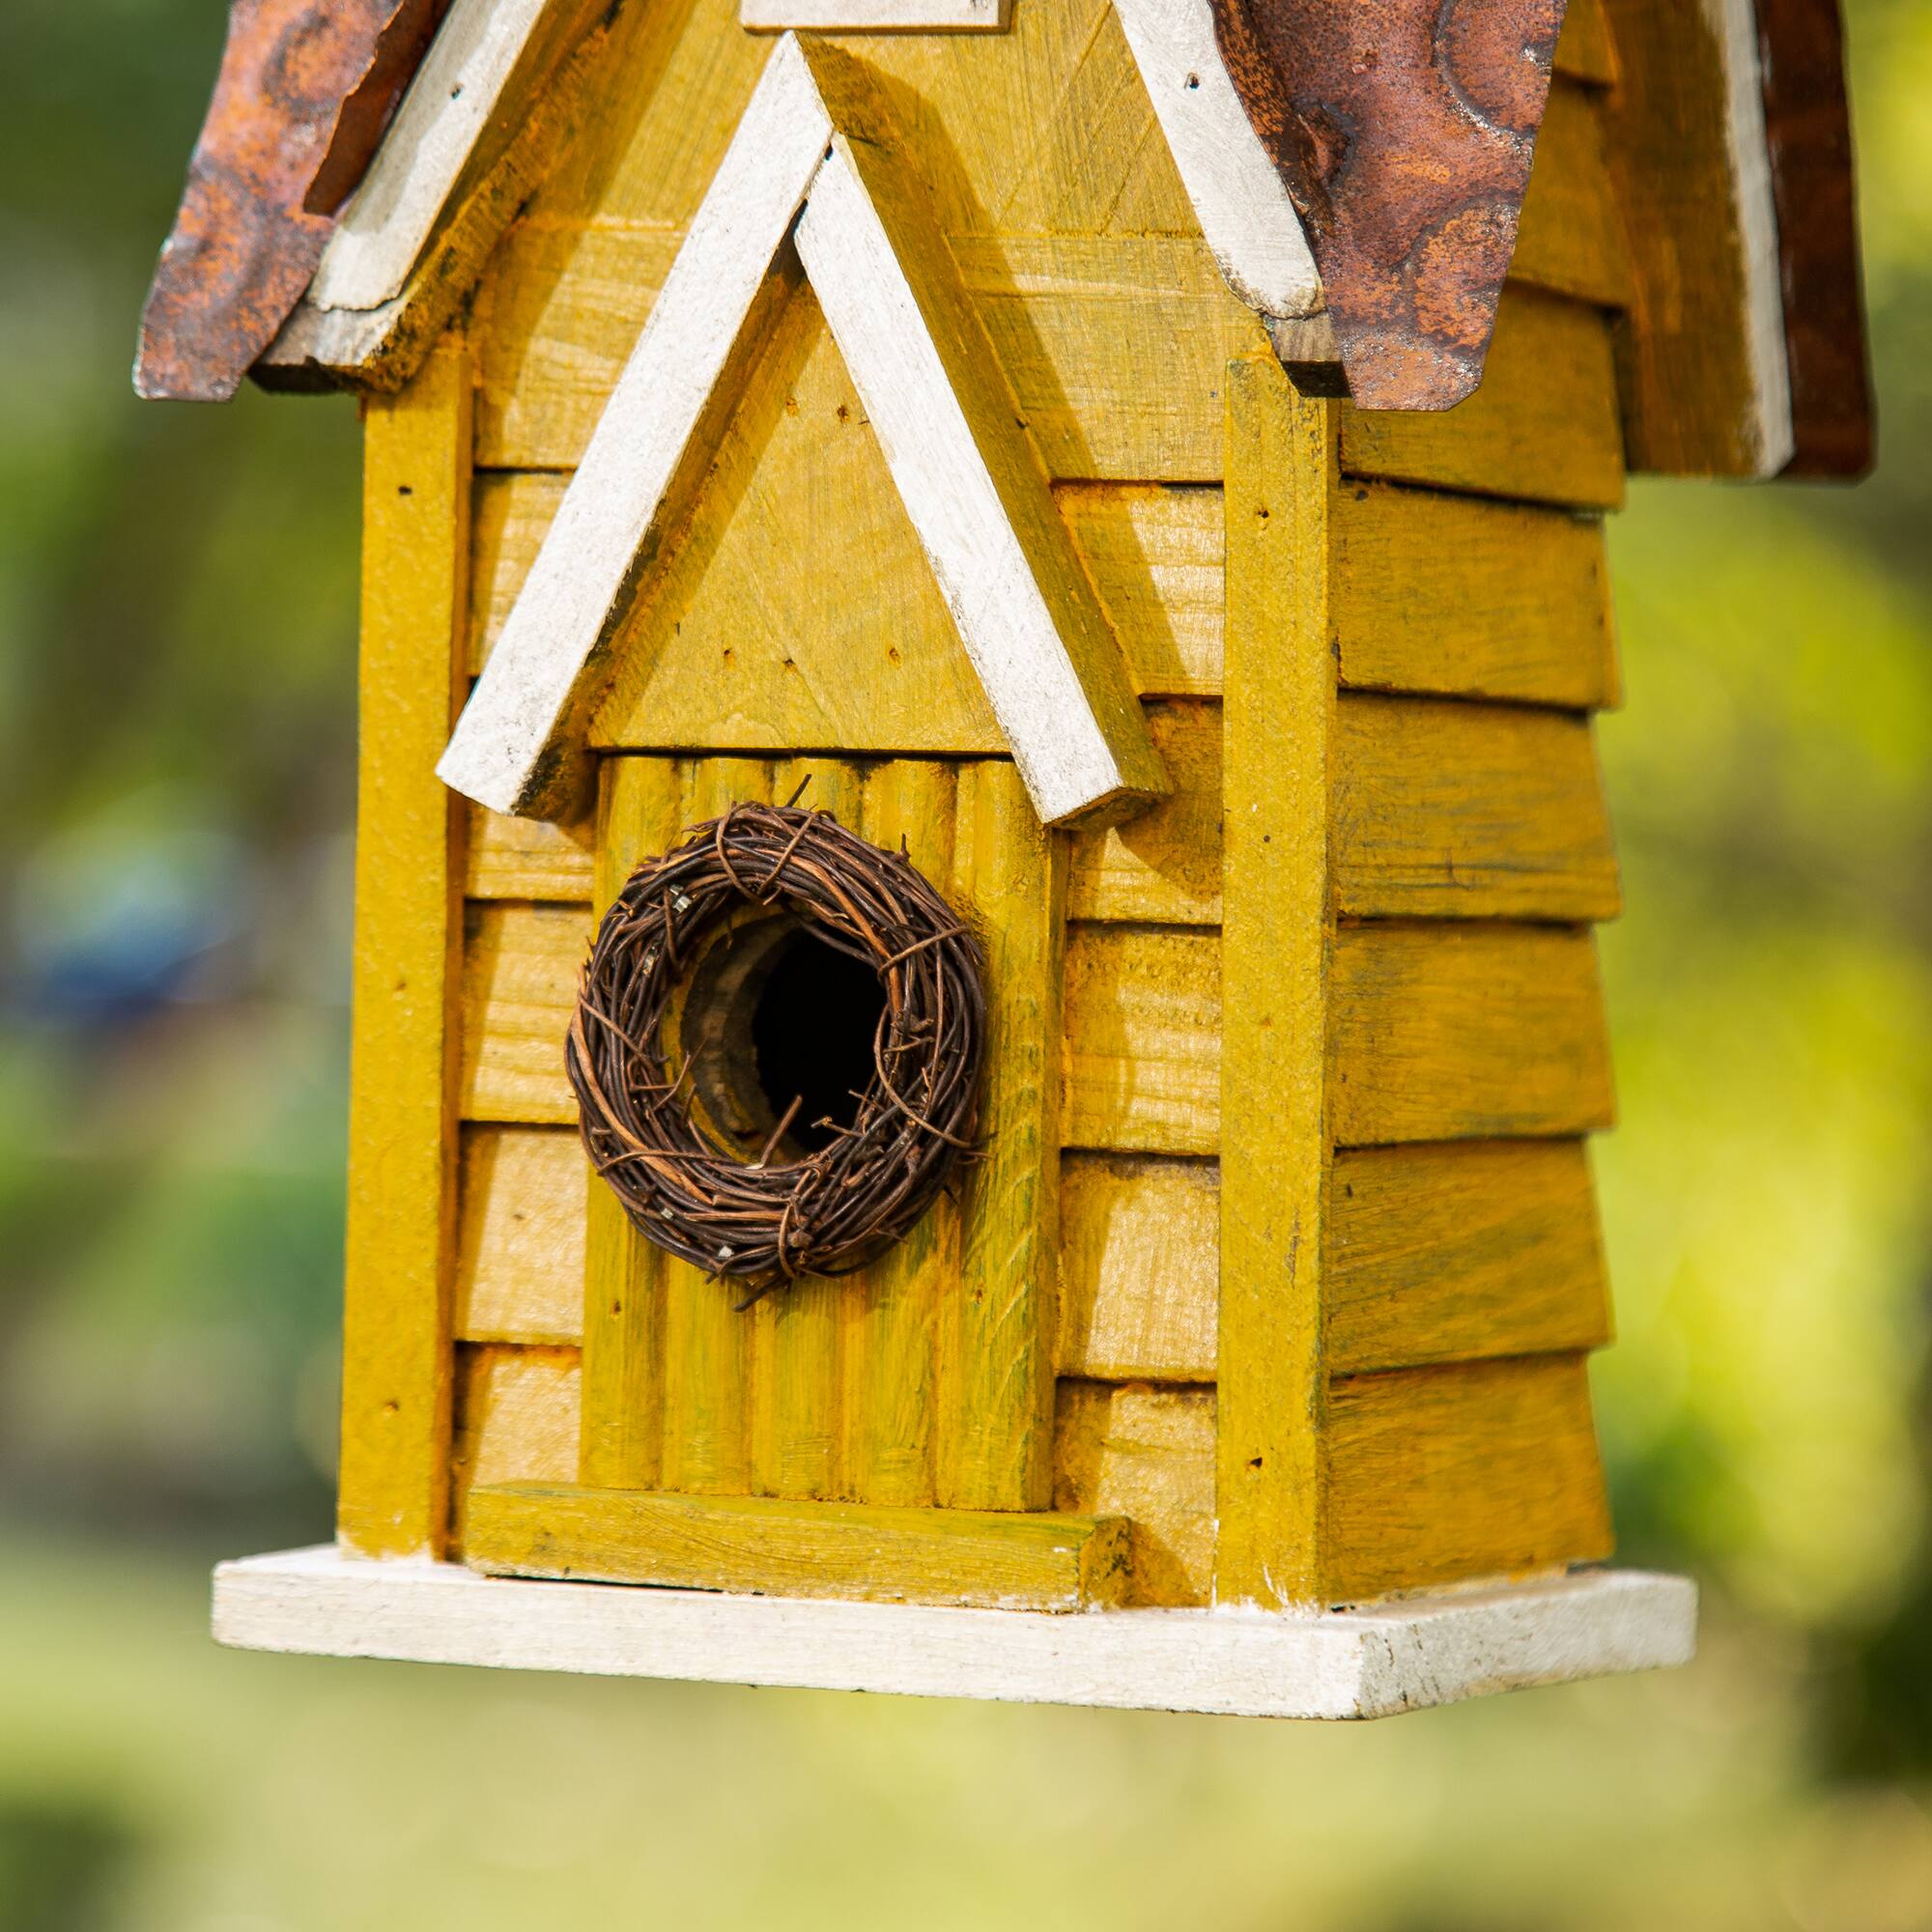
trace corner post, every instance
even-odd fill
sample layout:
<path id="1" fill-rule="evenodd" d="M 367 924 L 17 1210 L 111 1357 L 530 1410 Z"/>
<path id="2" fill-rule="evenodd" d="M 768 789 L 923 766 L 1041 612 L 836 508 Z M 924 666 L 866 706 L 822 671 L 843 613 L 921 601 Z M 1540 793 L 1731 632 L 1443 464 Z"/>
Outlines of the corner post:
<path id="1" fill-rule="evenodd" d="M 339 1534 L 344 1548 L 360 1556 L 440 1555 L 447 1533 L 452 1368 L 451 1293 L 457 1160 L 456 1039 L 463 935 L 461 820 L 435 770 L 462 695 L 468 608 L 472 382 L 468 345 L 454 332 L 443 339 L 407 388 L 366 404 L 355 911 Z"/>
<path id="2" fill-rule="evenodd" d="M 1225 495 L 1227 585 L 1224 690 L 1222 1157 L 1214 1597 L 1218 1604 L 1277 1608 L 1319 1602 L 1325 1454 L 1321 1281 L 1325 1197 L 1332 1157 L 1327 1117 L 1327 974 L 1333 928 L 1328 848 L 1330 747 L 1337 696 L 1328 611 L 1339 428 L 1335 405 L 1299 396 L 1272 356 L 1229 364 Z"/>

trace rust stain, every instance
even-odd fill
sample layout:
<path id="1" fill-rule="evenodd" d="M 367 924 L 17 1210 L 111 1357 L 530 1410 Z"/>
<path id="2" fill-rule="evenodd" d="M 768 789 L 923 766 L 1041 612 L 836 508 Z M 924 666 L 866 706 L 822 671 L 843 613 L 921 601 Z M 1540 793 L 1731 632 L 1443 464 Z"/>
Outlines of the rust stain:
<path id="1" fill-rule="evenodd" d="M 1368 409 L 1441 410 L 1466 397 L 1480 383 L 1547 99 L 1565 0 L 1212 0 L 1217 41 L 1242 103 L 1305 221 L 1353 401 Z"/>
<path id="2" fill-rule="evenodd" d="M 232 0 L 222 64 L 173 231 L 164 246 L 145 308 L 134 383 L 142 396 L 225 401 L 308 286 L 341 202 L 359 179 L 445 8 L 446 0 Z"/>

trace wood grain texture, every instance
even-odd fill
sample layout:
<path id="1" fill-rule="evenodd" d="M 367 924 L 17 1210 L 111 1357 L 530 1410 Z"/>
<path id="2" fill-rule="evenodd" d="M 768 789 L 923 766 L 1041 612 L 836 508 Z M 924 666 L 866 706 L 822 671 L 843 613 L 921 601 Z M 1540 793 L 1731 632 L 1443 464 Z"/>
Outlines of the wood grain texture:
<path id="1" fill-rule="evenodd" d="M 434 779 L 435 745 L 448 729 L 465 603 L 470 447 L 469 357 L 454 337 L 431 357 L 419 382 L 394 399 L 371 404 L 366 419 L 356 865 L 339 1532 L 347 1548 L 369 1556 L 436 1554 L 447 1519 L 451 1291 L 456 1202 L 456 1132 L 450 1065 L 462 935 L 456 821 L 447 796 Z"/>
<path id="2" fill-rule="evenodd" d="M 576 1345 L 582 1338 L 588 1167 L 577 1135 L 569 1129 L 468 1124 L 462 1130 L 453 1333 L 464 1341 Z"/>
<path id="3" fill-rule="evenodd" d="M 1211 1381 L 1215 1374 L 1219 1275 L 1220 1178 L 1213 1162 L 1069 1152 L 1062 1165 L 1061 1310 L 1056 1362 L 1060 1375 L 1110 1381 Z"/>
<path id="4" fill-rule="evenodd" d="M 1633 297 L 1633 278 L 1620 204 L 1610 177 L 1602 120 L 1604 105 L 1601 92 L 1559 76 L 1553 80 L 1536 141 L 1535 159 L 1521 212 L 1510 274 L 1520 281 L 1605 308 L 1627 309 Z"/>
<path id="5" fill-rule="evenodd" d="M 1324 1522 L 1322 1580 L 1325 1599 L 1338 1604 L 1473 1577 L 1521 1577 L 1608 1555 L 1611 1543 L 1601 1463 L 1590 1409 L 1584 1357 L 1549 1356 L 1408 1370 L 1337 1379 L 1328 1397 L 1329 1479 Z"/>
<path id="6" fill-rule="evenodd" d="M 1442 922 L 1429 924 L 1382 923 L 1341 927 L 1335 942 L 1330 988 L 1331 1119 L 1336 1142 L 1342 1146 L 1493 1137 L 1572 1135 L 1610 1125 L 1613 1114 L 1607 1043 L 1594 942 L 1587 933 L 1544 926 Z"/>
<path id="7" fill-rule="evenodd" d="M 722 444 L 715 479 L 638 622 L 652 631 L 652 651 L 639 657 L 621 641 L 612 687 L 592 724 L 593 744 L 642 749 L 821 749 L 973 753 L 1005 749 L 869 432 L 849 377 L 807 287 L 785 308 Z M 1064 484 L 1055 497 L 1142 696 L 1220 695 L 1223 576 L 1220 489 L 1209 486 Z M 493 471 L 476 479 L 469 666 L 483 668 L 567 486 L 564 474 Z M 868 597 L 849 596 L 853 571 L 866 570 Z"/>
<path id="8" fill-rule="evenodd" d="M 591 923 L 588 909 L 578 905 L 471 903 L 464 921 L 462 1039 L 459 1100 L 465 1120 L 574 1124 L 578 1110 L 563 1068 L 563 1044 L 575 1005 L 577 977 L 590 947 Z"/>
<path id="9" fill-rule="evenodd" d="M 1338 500 L 1331 607 L 1343 686 L 1590 708 L 1615 703 L 1618 696 L 1608 570 L 1601 522 L 1558 511 L 1495 502 L 1450 493 L 1355 481 Z"/>
<path id="10" fill-rule="evenodd" d="M 612 1189 L 593 1176 L 589 1187 L 583 1299 L 583 1413 L 579 1479 L 590 1487 L 650 1488 L 660 1480 L 665 1444 L 667 1370 L 667 1302 L 671 1273 L 687 1267 L 651 1242 L 632 1224 Z M 668 760 L 602 761 L 599 773 L 593 915 L 603 917 L 636 867 L 677 842 L 687 816 L 679 768 Z"/>
<path id="11" fill-rule="evenodd" d="M 1607 1288 L 1597 1209 L 1584 1148 L 1579 1141 L 1466 1143 L 1349 1151 L 1336 1156 L 1323 1268 L 1327 1363 L 1338 1374 L 1491 1357 L 1582 1351 L 1610 1340 Z"/>
<path id="12" fill-rule="evenodd" d="M 964 1169 L 961 1191 L 962 1235 L 958 1290 L 942 1308 L 936 1499 L 951 1508 L 1025 1510 L 1045 1508 L 1050 1494 L 1062 1087 L 1059 1065 L 1065 865 L 1065 836 L 1041 829 L 1014 768 L 988 760 L 960 769 L 951 901 L 967 914 L 983 950 L 987 1013 L 980 1116 L 991 1129 L 983 1158 Z"/>
<path id="13" fill-rule="evenodd" d="M 1344 916 L 1502 918 L 1569 922 L 1605 921 L 1621 910 L 1618 874 L 1605 800 L 1589 724 L 1572 715 L 1540 709 L 1349 694 L 1342 696 L 1335 715 L 1331 841 L 1336 907 Z"/>
<path id="14" fill-rule="evenodd" d="M 1221 913 L 1222 752 L 1220 709 L 1213 704 L 1171 702 L 1149 708 L 1149 733 L 1173 785 L 1169 796 L 1122 824 L 1073 833 L 1068 863 L 1067 916 L 1077 920 L 1198 924 L 1218 923 Z"/>
<path id="15" fill-rule="evenodd" d="M 298 304 L 250 373 L 265 388 L 307 389 L 340 385 L 391 393 L 412 379 L 440 333 L 458 313 L 508 225 L 548 175 L 557 168 L 611 72 L 611 37 L 598 0 L 570 0 L 550 10 L 527 43 L 505 91 L 522 98 L 521 109 L 472 145 L 439 207 L 427 241 L 412 252 L 413 267 L 397 293 L 368 308 L 328 308 L 307 298 Z"/>
<path id="16" fill-rule="evenodd" d="M 1634 257 L 1634 295 L 1629 322 L 1620 334 L 1631 468 L 1674 474 L 1766 475 L 1777 473 L 1792 451 L 1792 426 L 1776 242 L 1749 0 L 1711 0 L 1694 8 L 1661 0 L 1618 0 L 1610 16 L 1620 81 L 1604 104 L 1607 154 Z M 1755 129 L 1739 127 L 1739 111 L 1756 119 Z"/>
<path id="17" fill-rule="evenodd" d="M 1597 509 L 1616 508 L 1624 497 L 1624 458 L 1610 322 L 1600 310 L 1512 283 L 1505 287 L 1481 388 L 1460 406 L 1443 412 L 1341 411 L 1341 466 L 1346 472 L 1483 495 Z"/>
<path id="18" fill-rule="evenodd" d="M 830 33 L 958 32 L 1005 32 L 1009 20 L 1010 0 L 740 0 L 740 22 L 749 31 L 806 30 Z"/>
<path id="19" fill-rule="evenodd" d="M 461 1551 L 470 1491 L 477 1483 L 572 1480 L 578 1466 L 580 1415 L 580 1359 L 576 1348 L 464 1346 L 457 1352 L 451 1469 L 452 1541 Z"/>
<path id="20" fill-rule="evenodd" d="M 913 1509 L 739 1496 L 694 1496 L 521 1483 L 470 1492 L 466 1559 L 485 1572 L 810 1597 L 1070 1611 L 1120 1602 L 1129 1561 L 1127 1525 L 1120 1518 Z"/>
<path id="21" fill-rule="evenodd" d="M 591 898 L 594 865 L 594 827 L 588 818 L 566 824 L 502 815 L 465 800 L 467 824 L 464 889 L 469 898 L 580 903 Z"/>
<path id="22" fill-rule="evenodd" d="M 1064 1379 L 1059 1383 L 1055 1446 L 1055 1507 L 1065 1512 L 1120 1517 L 1130 1523 L 1131 1557 L 1124 1601 L 1129 1605 L 1184 1607 L 1211 1602 L 1215 1545 L 1215 1396 L 1210 1388 L 1167 1388 Z"/>
<path id="23" fill-rule="evenodd" d="M 1605 14 L 1605 0 L 1568 0 L 1554 53 L 1553 66 L 1554 73 L 1598 89 L 1614 84 L 1617 72 Z"/>
<path id="24" fill-rule="evenodd" d="M 1273 359 L 1230 365 L 1227 427 L 1228 610 L 1225 728 L 1224 923 L 1220 952 L 1223 1036 L 1218 1056 L 1220 1136 L 1230 1154 L 1222 1163 L 1217 1393 L 1215 1603 L 1273 1608 L 1316 1599 L 1325 1463 L 1321 1274 L 1331 1138 L 1326 1074 L 1333 930 L 1329 817 L 1337 703 L 1328 605 L 1336 496 L 1336 405 L 1298 396 Z"/>
<path id="25" fill-rule="evenodd" d="M 1037 455 L 1014 418 L 1011 398 L 991 363 L 985 335 L 915 172 L 864 68 L 826 47 L 809 54 L 819 88 L 840 128 L 797 223 L 795 243 L 845 354 L 891 471 L 1040 818 L 1052 825 L 1162 795 L 1168 788 L 1113 639 L 1053 503 Z"/>
<path id="26" fill-rule="evenodd" d="M 842 1297 L 844 1383 L 839 1406 L 845 1492 L 858 1499 L 901 1507 L 931 1503 L 937 1493 L 936 1445 L 941 1337 L 959 1280 L 961 1222 L 958 1200 L 943 1196 L 890 1253 L 847 1284 Z M 888 850 L 903 849 L 929 880 L 952 878 L 960 771 L 950 765 L 900 760 L 881 765 L 868 773 L 858 828 L 863 836 Z M 968 776 L 965 788 L 970 805 L 979 781 Z"/>
<path id="27" fill-rule="evenodd" d="M 1221 948 L 1214 932 L 1087 924 L 1068 929 L 1065 976 L 1065 1110 L 1062 1130 L 1067 1147 L 1212 1154 L 1220 1148 Z"/>

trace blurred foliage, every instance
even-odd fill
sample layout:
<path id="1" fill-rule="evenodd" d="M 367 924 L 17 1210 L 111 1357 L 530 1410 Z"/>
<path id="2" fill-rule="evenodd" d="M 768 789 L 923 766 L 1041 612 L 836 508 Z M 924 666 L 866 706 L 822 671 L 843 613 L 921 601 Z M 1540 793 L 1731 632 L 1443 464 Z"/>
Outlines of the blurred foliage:
<path id="1" fill-rule="evenodd" d="M 1361 1733 L 279 1662 L 209 1651 L 194 1570 L 203 1553 L 326 1535 L 340 1252 L 357 498 L 354 406 L 244 395 L 220 411 L 136 405 L 126 381 L 139 304 L 220 50 L 219 0 L 9 0 L 0 20 L 0 745 L 9 838 L 0 841 L 0 1927 L 309 1928 L 630 1922 L 979 1925 L 1003 1918 L 1428 1932 L 1689 1925 L 1884 1932 L 1932 1926 L 1932 11 L 1916 0 L 1849 0 L 1882 445 L 1879 472 L 1858 491 L 1639 483 L 1613 537 L 1629 704 L 1603 727 L 1631 909 L 1605 936 L 1624 1124 L 1598 1149 L 1621 1336 L 1594 1371 L 1626 1556 L 1690 1569 L 1710 1586 L 1709 1643 L 1695 1671 L 1441 1713 Z"/>

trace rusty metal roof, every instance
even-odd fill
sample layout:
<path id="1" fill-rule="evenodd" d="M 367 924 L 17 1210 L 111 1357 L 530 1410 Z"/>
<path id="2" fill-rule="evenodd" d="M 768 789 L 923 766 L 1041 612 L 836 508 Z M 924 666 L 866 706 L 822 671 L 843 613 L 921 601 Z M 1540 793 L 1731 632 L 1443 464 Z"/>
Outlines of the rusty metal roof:
<path id="1" fill-rule="evenodd" d="M 1564 0 L 1213 0 L 1217 39 L 1236 90 L 1305 222 L 1353 401 L 1371 409 L 1443 409 L 1463 398 L 1479 384 L 1548 90 Z"/>
<path id="2" fill-rule="evenodd" d="M 145 309 L 134 381 L 142 396 L 225 401 L 298 302 L 313 274 L 341 202 L 359 179 L 441 15 L 446 0 L 232 0 L 223 62 L 173 230 L 163 249 Z"/>

